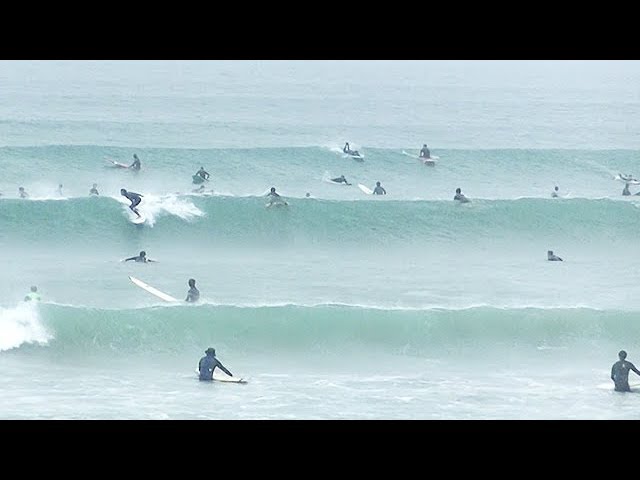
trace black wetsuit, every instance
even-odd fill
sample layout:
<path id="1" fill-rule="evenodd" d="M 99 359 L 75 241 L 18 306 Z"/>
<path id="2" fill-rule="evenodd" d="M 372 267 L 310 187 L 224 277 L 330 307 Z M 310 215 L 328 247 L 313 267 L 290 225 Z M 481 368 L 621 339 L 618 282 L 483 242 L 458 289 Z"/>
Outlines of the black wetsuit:
<path id="1" fill-rule="evenodd" d="M 187 302 L 197 302 L 199 299 L 200 294 L 199 290 L 195 287 L 191 287 L 188 292 L 187 296 L 185 300 Z"/>
<path id="2" fill-rule="evenodd" d="M 134 170 L 140 170 L 141 168 L 141 164 L 140 160 L 136 158 L 129 168 L 130 168 Z"/>
<path id="3" fill-rule="evenodd" d="M 420 157 L 423 158 L 429 159 L 430 157 L 430 151 L 426 148 L 422 148 L 420 152 Z"/>
<path id="4" fill-rule="evenodd" d="M 92 188 L 90 191 L 90 195 L 99 195 L 99 193 L 97 189 L 96 188 Z"/>
<path id="5" fill-rule="evenodd" d="M 141 262 L 145 263 L 149 260 L 145 257 L 147 256 L 133 256 L 135 257 L 131 257 L 124 260 L 126 261 L 130 261 L 132 260 L 136 262 Z"/>
<path id="6" fill-rule="evenodd" d="M 386 191 L 383 187 L 379 186 L 376 186 L 373 191 L 373 194 L 378 195 L 386 195 Z"/>
<path id="7" fill-rule="evenodd" d="M 129 199 L 132 203 L 129 208 L 132 210 L 134 210 L 136 206 L 140 204 L 142 199 L 142 195 L 129 191 L 127 191 L 127 192 L 124 196 Z"/>
<path id="8" fill-rule="evenodd" d="M 224 372 L 230 376 L 232 376 L 232 373 L 224 367 L 221 363 L 215 356 L 207 354 L 206 356 L 201 358 L 199 362 L 199 381 L 212 381 L 214 369 L 217 367 L 224 371 Z"/>
<path id="9" fill-rule="evenodd" d="M 625 360 L 620 360 L 613 365 L 611 372 L 611 377 L 615 384 L 615 391 L 627 392 L 631 391 L 629 386 L 628 379 L 629 371 L 632 370 L 637 374 L 640 375 L 640 373 L 632 363 Z"/>
<path id="10" fill-rule="evenodd" d="M 459 201 L 462 203 L 468 203 L 469 201 L 464 195 L 460 193 L 461 194 L 457 194 L 454 196 L 454 200 Z"/>

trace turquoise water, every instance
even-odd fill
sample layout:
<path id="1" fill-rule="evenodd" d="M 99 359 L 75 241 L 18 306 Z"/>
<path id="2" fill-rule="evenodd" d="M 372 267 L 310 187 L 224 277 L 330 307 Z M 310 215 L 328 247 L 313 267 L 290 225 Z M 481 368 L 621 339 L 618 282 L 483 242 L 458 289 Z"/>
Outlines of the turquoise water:
<path id="1" fill-rule="evenodd" d="M 638 351 L 635 317 L 640 309 L 640 273 L 636 267 L 640 196 L 623 197 L 619 172 L 639 175 L 637 142 L 640 74 L 639 62 L 354 62 L 362 75 L 342 75 L 344 62 L 0 62 L 0 380 L 7 394 L 0 402 L 1 418 L 635 418 L 632 395 L 617 395 L 609 390 L 609 368 L 624 347 L 633 363 Z M 199 359 L 207 347 L 214 345 L 222 362 L 248 384 L 200 384 L 193 373 Z M 201 294 L 200 305 L 167 305 L 129 282 L 130 274 L 181 300 L 186 296 L 188 278 L 196 278 Z M 142 193 L 145 225 L 133 225 L 120 188 Z M 193 192 L 192 176 L 202 165 L 211 175 L 204 194 Z M 266 209 L 264 195 L 274 185 L 290 207 Z M 425 167 L 414 156 L 424 142 L 439 159 L 435 167 Z M 143 163 L 140 173 L 111 167 L 109 159 L 129 164 L 135 152 Z M 380 180 L 388 195 L 366 196 L 356 184 L 372 187 Z M 45 300 L 36 306 L 21 301 L 34 284 Z M 359 163 L 341 153 L 345 140 L 365 156 Z M 121 262 L 143 250 L 158 263 Z M 458 186 L 473 202 L 461 206 L 451 200 Z M 546 262 L 546 250 L 554 250 L 565 262 Z M 326 182 L 344 174 L 351 187 Z M 98 183 L 99 197 L 88 196 L 92 183 Z M 18 198 L 20 185 L 30 198 Z M 561 198 L 550 198 L 557 184 Z"/>

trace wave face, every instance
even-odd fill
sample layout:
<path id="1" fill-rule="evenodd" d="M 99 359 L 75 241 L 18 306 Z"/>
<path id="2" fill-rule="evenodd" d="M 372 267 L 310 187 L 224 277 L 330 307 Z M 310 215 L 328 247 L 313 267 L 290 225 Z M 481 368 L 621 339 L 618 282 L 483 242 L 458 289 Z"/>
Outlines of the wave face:
<path id="1" fill-rule="evenodd" d="M 176 307 L 160 307 L 120 310 L 41 305 L 37 309 L 22 305 L 17 308 L 0 310 L 1 350 L 8 350 L 21 345 L 48 349 L 63 354 L 89 351 L 124 354 L 156 353 L 174 355 L 201 349 L 203 345 L 215 345 L 222 350 L 238 352 L 249 355 L 277 352 L 281 355 L 304 352 L 349 355 L 364 351 L 377 351 L 381 353 L 426 356 L 449 349 L 484 355 L 491 348 L 556 349 L 579 346 L 590 348 L 599 343 L 623 343 L 640 332 L 635 313 L 584 309 L 513 309 L 473 308 L 461 310 L 432 309 L 428 310 L 385 310 L 338 306 L 305 307 L 292 305 L 276 307 L 243 308 L 218 306 Z"/>

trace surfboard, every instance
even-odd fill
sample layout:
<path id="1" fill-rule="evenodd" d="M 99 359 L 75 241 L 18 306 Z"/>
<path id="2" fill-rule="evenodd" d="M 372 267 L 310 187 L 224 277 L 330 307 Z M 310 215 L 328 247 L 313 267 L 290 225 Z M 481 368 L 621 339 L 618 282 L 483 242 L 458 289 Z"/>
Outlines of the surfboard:
<path id="1" fill-rule="evenodd" d="M 614 384 L 612 380 L 611 382 L 603 383 L 597 385 L 597 388 L 603 390 L 607 390 L 614 391 L 615 393 Z M 626 392 L 629 393 L 636 393 L 640 392 L 640 383 L 631 383 L 630 381 L 629 385 L 631 389 L 631 392 Z"/>
<path id="2" fill-rule="evenodd" d="M 160 291 L 157 289 L 134 277 L 129 276 L 130 281 L 139 287 L 151 294 L 167 302 L 178 302 L 179 300 L 165 293 Z"/>
<path id="3" fill-rule="evenodd" d="M 403 150 L 402 153 L 405 155 L 418 160 L 422 162 L 424 165 L 429 166 L 434 166 L 436 165 L 436 161 L 439 160 L 439 157 L 433 155 L 429 157 L 431 158 L 426 159 L 417 155 L 412 154 L 407 152 Z"/>
<path id="4" fill-rule="evenodd" d="M 240 377 L 231 377 L 227 375 L 223 372 L 219 372 L 216 368 L 213 375 L 213 380 L 218 382 L 244 384 L 248 383 L 244 378 Z M 199 370 L 197 369 L 194 371 L 199 378 Z"/>
<path id="5" fill-rule="evenodd" d="M 369 195 L 373 194 L 373 190 L 369 189 L 369 188 L 362 184 L 358 184 L 358 186 L 364 193 Z"/>
<path id="6" fill-rule="evenodd" d="M 114 160 L 110 159 L 106 159 L 106 161 L 110 163 L 113 166 L 117 168 L 129 168 L 129 165 L 123 164 Z"/>
<path id="7" fill-rule="evenodd" d="M 137 225 L 140 225 L 146 222 L 146 218 L 142 213 L 140 217 L 133 215 L 131 219 L 131 222 Z"/>
<path id="8" fill-rule="evenodd" d="M 277 202 L 267 203 L 265 205 L 266 208 L 277 207 L 284 207 L 290 205 L 286 202 L 280 201 L 275 201 Z"/>
<path id="9" fill-rule="evenodd" d="M 337 185 L 339 185 L 350 186 L 342 182 L 335 182 L 329 178 L 323 178 L 323 181 L 330 184 Z"/>
<path id="10" fill-rule="evenodd" d="M 349 154 L 345 154 L 344 153 L 343 158 L 350 158 L 357 161 L 362 162 L 364 162 L 364 156 L 360 155 L 361 156 Z"/>

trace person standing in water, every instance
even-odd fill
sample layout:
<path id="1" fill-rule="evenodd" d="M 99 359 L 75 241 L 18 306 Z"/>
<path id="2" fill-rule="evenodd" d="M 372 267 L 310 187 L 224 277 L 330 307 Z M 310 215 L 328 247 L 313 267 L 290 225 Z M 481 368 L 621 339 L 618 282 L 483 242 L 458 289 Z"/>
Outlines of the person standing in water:
<path id="1" fill-rule="evenodd" d="M 97 183 L 94 183 L 92 188 L 90 190 L 90 195 L 98 195 L 99 197 L 99 193 L 97 189 Z"/>
<path id="2" fill-rule="evenodd" d="M 376 186 L 373 191 L 373 194 L 376 195 L 386 195 L 387 193 L 385 189 L 381 186 L 381 182 L 379 180 L 377 183 L 376 181 Z"/>
<path id="3" fill-rule="evenodd" d="M 216 358 L 214 348 L 209 347 L 205 352 L 206 355 L 200 359 L 198 368 L 199 372 L 199 381 L 213 381 L 213 374 L 216 367 L 221 369 L 223 371 L 228 375 L 233 376 L 231 372 L 223 366 L 221 362 Z"/>
<path id="4" fill-rule="evenodd" d="M 619 353 L 619 361 L 613 364 L 611 371 L 611 379 L 613 380 L 615 387 L 615 391 L 624 392 L 630 392 L 631 390 L 628 381 L 629 370 L 633 370 L 638 375 L 640 375 L 640 371 L 630 362 L 626 361 L 627 354 L 623 349 Z"/>
<path id="5" fill-rule="evenodd" d="M 141 168 L 141 163 L 137 155 L 135 154 L 133 154 L 134 162 L 128 167 L 136 171 L 139 171 Z"/>
<path id="6" fill-rule="evenodd" d="M 189 279 L 188 284 L 190 288 L 188 292 L 186 297 L 185 302 L 194 303 L 198 301 L 200 296 L 200 292 L 199 291 L 196 287 L 196 280 L 194 279 Z"/>

